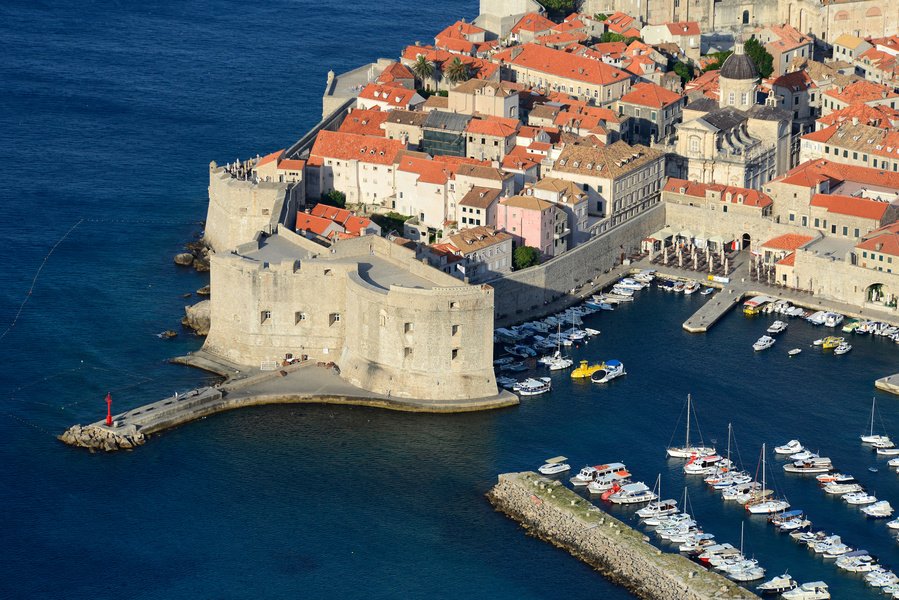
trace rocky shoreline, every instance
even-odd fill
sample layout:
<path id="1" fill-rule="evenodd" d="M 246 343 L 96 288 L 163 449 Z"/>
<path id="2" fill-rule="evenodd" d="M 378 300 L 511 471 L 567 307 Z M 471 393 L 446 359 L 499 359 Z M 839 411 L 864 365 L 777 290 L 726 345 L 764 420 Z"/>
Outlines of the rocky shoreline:
<path id="1" fill-rule="evenodd" d="M 550 480 L 532 472 L 502 474 L 487 496 L 496 509 L 516 521 L 531 535 L 563 549 L 593 567 L 603 575 L 641 598 L 652 600 L 698 600 L 749 599 L 758 597 L 722 576 L 710 571 L 678 554 L 665 553 L 650 544 L 647 537 L 608 514 L 556 481 Z"/>
<path id="2" fill-rule="evenodd" d="M 102 451 L 109 452 L 132 449 L 145 443 L 147 437 L 132 427 L 120 432 L 108 428 L 91 425 L 86 426 L 74 425 L 58 436 L 59 440 L 66 444 L 76 447 L 86 448 L 92 451 Z"/>

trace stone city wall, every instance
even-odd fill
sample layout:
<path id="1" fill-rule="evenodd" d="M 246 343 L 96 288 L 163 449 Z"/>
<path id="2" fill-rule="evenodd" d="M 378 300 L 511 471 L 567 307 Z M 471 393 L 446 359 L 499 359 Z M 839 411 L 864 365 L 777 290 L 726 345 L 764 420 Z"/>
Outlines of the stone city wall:
<path id="1" fill-rule="evenodd" d="M 824 256 L 816 256 L 813 251 L 798 250 L 796 254 L 793 271 L 787 283 L 788 286 L 806 290 L 811 286 L 815 295 L 855 305 L 862 308 L 869 307 L 881 311 L 897 313 L 897 308 L 888 308 L 882 305 L 868 302 L 868 290 L 871 285 L 882 284 L 884 293 L 899 294 L 899 274 L 873 270 L 853 265 L 849 262 L 837 260 Z"/>
<path id="2" fill-rule="evenodd" d="M 676 233 L 682 230 L 688 230 L 694 234 L 706 233 L 723 237 L 726 241 L 743 239 L 744 234 L 750 234 L 752 248 L 770 239 L 785 234 L 800 234 L 817 238 L 822 235 L 815 229 L 784 223 L 779 223 L 767 218 L 729 212 L 725 213 L 717 210 L 710 210 L 700 207 L 665 202 L 666 224 Z"/>
<path id="3" fill-rule="evenodd" d="M 501 474 L 497 484 L 488 494 L 488 498 L 497 509 L 518 522 L 531 534 L 568 551 L 574 556 L 594 567 L 610 580 L 625 587 L 639 598 L 658 600 L 705 600 L 746 599 L 758 597 L 724 577 L 708 570 L 679 554 L 665 553 L 650 544 L 647 537 L 624 524 L 568 489 L 558 481 L 551 481 L 533 472 Z"/>
<path id="4" fill-rule="evenodd" d="M 498 325 L 520 321 L 539 315 L 545 305 L 571 293 L 573 289 L 620 263 L 621 257 L 639 252 L 641 239 L 665 227 L 665 207 L 656 206 L 606 232 L 599 235 L 567 252 L 540 265 L 509 274 L 489 282 L 495 289 L 496 317 Z"/>
<path id="5" fill-rule="evenodd" d="M 204 239 L 215 251 L 222 251 L 234 248 L 240 244 L 252 240 L 257 231 L 268 230 L 277 225 L 284 211 L 284 206 L 288 201 L 289 184 L 277 182 L 255 182 L 235 178 L 213 163 L 210 167 L 208 192 L 209 198 Z"/>

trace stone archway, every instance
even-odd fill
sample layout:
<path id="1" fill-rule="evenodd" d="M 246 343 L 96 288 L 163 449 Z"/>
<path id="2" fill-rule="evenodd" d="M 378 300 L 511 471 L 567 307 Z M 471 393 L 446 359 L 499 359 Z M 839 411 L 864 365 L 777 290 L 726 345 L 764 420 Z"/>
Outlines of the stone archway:
<path id="1" fill-rule="evenodd" d="M 748 233 L 744 233 L 742 236 L 742 242 L 741 249 L 749 249 L 751 244 L 751 235 Z"/>
<path id="2" fill-rule="evenodd" d="M 869 303 L 882 305 L 886 307 L 895 307 L 897 303 L 897 299 L 895 294 L 886 284 L 880 283 L 873 283 L 865 288 L 865 302 Z"/>

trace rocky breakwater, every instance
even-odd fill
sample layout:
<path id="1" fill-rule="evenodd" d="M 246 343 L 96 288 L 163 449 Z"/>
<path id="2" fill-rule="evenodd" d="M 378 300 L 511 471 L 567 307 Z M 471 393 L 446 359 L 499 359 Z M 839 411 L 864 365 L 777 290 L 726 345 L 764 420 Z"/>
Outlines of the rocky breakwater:
<path id="1" fill-rule="evenodd" d="M 187 251 L 175 255 L 174 260 L 175 264 L 182 266 L 188 266 L 192 267 L 199 272 L 209 272 L 209 248 L 206 242 L 202 240 L 188 242 L 185 247 Z"/>
<path id="2" fill-rule="evenodd" d="M 59 440 L 71 446 L 87 448 L 91 450 L 110 452 L 120 450 L 134 448 L 145 443 L 147 437 L 133 427 L 128 427 L 121 431 L 116 431 L 110 428 L 94 425 L 83 426 L 75 424 L 58 437 Z"/>
<path id="3" fill-rule="evenodd" d="M 574 556 L 596 568 L 602 574 L 641 598 L 656 600 L 710 600 L 758 598 L 753 593 L 678 554 L 666 553 L 651 545 L 647 537 L 614 518 L 561 484 L 532 472 L 500 474 L 498 483 L 487 495 L 494 507 L 519 523 L 532 535 L 566 550 Z"/>
<path id="4" fill-rule="evenodd" d="M 203 336 L 208 335 L 211 323 L 210 318 L 211 305 L 209 300 L 203 300 L 193 305 L 185 306 L 185 315 L 181 320 L 182 325 L 194 330 L 197 334 Z"/>

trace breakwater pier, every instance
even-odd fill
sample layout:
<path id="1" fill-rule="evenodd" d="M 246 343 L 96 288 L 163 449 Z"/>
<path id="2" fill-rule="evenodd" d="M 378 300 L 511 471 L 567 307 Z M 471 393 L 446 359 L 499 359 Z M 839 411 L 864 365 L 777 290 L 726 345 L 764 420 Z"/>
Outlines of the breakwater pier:
<path id="1" fill-rule="evenodd" d="M 600 571 L 603 575 L 642 598 L 654 600 L 700 600 L 749 599 L 757 596 L 724 577 L 707 569 L 678 554 L 664 552 L 649 543 L 647 537 L 602 510 L 567 488 L 558 481 L 548 479 L 534 472 L 501 474 L 496 485 L 488 492 L 488 498 L 495 508 L 521 524 L 528 532 L 565 550 Z"/>
<path id="2" fill-rule="evenodd" d="M 111 426 L 104 419 L 85 426 L 73 425 L 58 438 L 69 445 L 107 452 L 131 449 L 141 445 L 152 435 L 221 412 L 246 407 L 273 404 L 335 404 L 373 407 L 409 412 L 448 413 L 495 409 L 516 405 L 520 402 L 516 395 L 504 390 L 492 397 L 467 400 L 419 400 L 387 396 L 362 390 L 344 381 L 334 368 L 307 363 L 299 363 L 282 367 L 272 371 L 250 372 L 247 368 L 228 364 L 200 350 L 190 357 L 179 359 L 182 363 L 206 369 L 232 378 L 221 384 L 178 393 L 160 400 L 113 415 Z"/>

